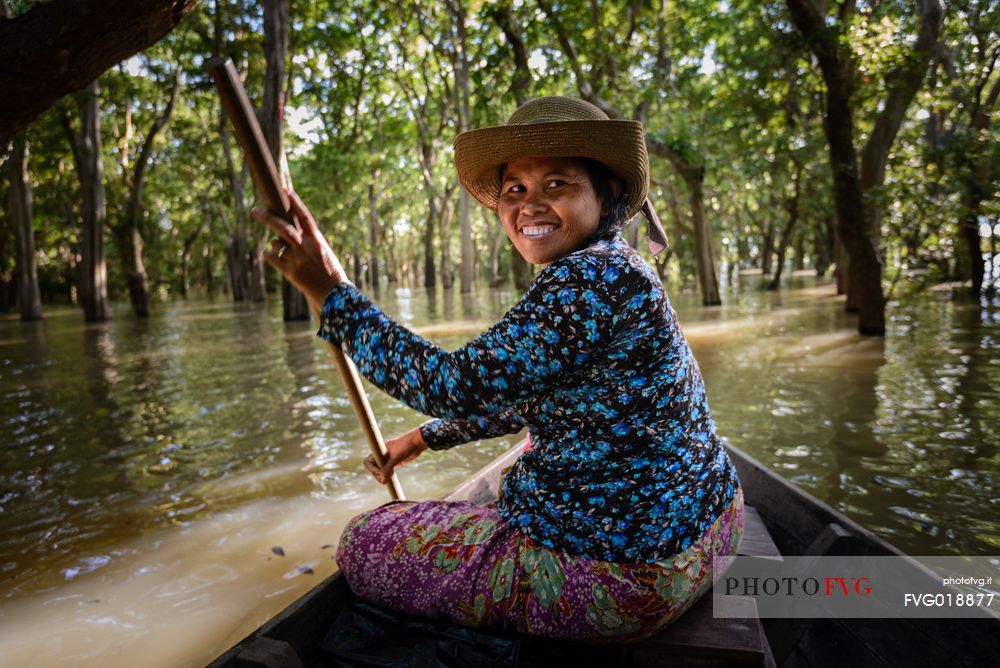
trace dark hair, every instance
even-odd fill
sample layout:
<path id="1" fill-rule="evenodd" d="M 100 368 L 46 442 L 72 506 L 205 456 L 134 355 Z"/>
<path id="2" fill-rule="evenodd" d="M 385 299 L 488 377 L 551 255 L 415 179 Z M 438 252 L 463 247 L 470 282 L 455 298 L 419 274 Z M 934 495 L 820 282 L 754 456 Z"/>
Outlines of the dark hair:
<path id="1" fill-rule="evenodd" d="M 598 241 L 614 239 L 631 219 L 629 215 L 628 204 L 630 194 L 624 187 L 623 181 L 601 162 L 587 157 L 577 157 L 587 174 L 602 206 L 602 211 L 596 230 L 586 241 L 584 246 L 588 246 Z M 498 179 L 502 184 L 506 165 L 502 164 L 499 168 Z M 619 185 L 619 192 L 616 198 L 612 181 L 617 181 Z"/>
<path id="2" fill-rule="evenodd" d="M 595 190 L 602 207 L 602 212 L 595 231 L 587 241 L 586 246 L 598 241 L 614 239 L 630 220 L 628 205 L 630 194 L 624 187 L 622 180 L 603 164 L 596 160 L 589 158 L 580 158 Z M 616 198 L 612 181 L 617 181 L 619 185 L 619 192 Z"/>

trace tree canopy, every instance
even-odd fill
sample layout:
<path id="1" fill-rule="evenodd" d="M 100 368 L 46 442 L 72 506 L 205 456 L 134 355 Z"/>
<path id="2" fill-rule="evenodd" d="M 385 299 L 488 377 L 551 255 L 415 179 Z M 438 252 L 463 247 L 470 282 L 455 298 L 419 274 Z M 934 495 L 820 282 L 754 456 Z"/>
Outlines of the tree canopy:
<path id="1" fill-rule="evenodd" d="M 885 298 L 933 280 L 967 280 L 975 291 L 995 286 L 1000 146 L 991 122 L 997 103 L 1000 8 L 988 1 L 855 3 L 653 0 L 601 3 L 573 0 L 349 2 L 334 5 L 300 0 L 109 3 L 4 1 L 0 29 L 3 153 L 5 214 L 0 225 L 0 308 L 24 302 L 14 290 L 34 258 L 41 301 L 86 301 L 99 292 L 103 266 L 110 300 L 130 298 L 139 316 L 142 268 L 149 303 L 196 293 L 226 292 L 235 300 L 263 300 L 278 281 L 255 260 L 267 237 L 248 218 L 254 194 L 202 64 L 214 54 L 233 58 L 255 103 L 264 106 L 270 67 L 264 45 L 275 31 L 264 12 L 285 9 L 290 27 L 273 112 L 281 117 L 290 176 L 358 283 L 424 286 L 526 285 L 531 273 L 510 246 L 493 215 L 463 199 L 451 165 L 451 141 L 463 129 L 502 123 L 521 101 L 549 93 L 586 98 L 613 116 L 643 121 L 651 156 L 651 198 L 671 235 L 671 249 L 651 261 L 666 280 L 699 289 L 705 304 L 719 303 L 725 283 L 737 276 L 778 289 L 783 270 L 809 268 L 822 275 L 834 267 L 865 332 L 880 334 Z M 35 237 L 30 259 L 17 254 L 28 228 Z M 641 250 L 638 220 L 625 234 Z"/>

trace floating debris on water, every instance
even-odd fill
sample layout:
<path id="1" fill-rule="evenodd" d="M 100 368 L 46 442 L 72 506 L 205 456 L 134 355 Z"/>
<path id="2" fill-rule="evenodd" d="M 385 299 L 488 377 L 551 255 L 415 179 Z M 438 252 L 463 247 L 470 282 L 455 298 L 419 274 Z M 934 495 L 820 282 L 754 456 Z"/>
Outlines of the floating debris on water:
<path id="1" fill-rule="evenodd" d="M 163 456 L 158 463 L 150 465 L 146 468 L 147 472 L 154 474 L 165 474 L 174 471 L 178 466 L 177 462 L 166 456 Z"/>

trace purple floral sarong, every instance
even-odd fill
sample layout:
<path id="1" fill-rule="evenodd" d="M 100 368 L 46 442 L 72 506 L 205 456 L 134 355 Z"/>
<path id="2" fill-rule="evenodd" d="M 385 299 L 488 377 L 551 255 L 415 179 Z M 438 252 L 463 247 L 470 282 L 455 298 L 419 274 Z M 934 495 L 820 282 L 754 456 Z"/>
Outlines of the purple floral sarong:
<path id="1" fill-rule="evenodd" d="M 353 518 L 344 529 L 337 554 L 337 563 L 355 594 L 392 610 L 486 629 L 527 633 L 554 638 L 599 642 L 635 641 L 654 634 L 676 619 L 712 586 L 712 559 L 735 554 L 744 529 L 743 492 L 739 489 L 732 501 L 701 538 L 683 552 L 658 562 L 628 564 L 587 559 L 548 548 L 506 524 L 493 507 L 446 501 L 392 502 Z"/>

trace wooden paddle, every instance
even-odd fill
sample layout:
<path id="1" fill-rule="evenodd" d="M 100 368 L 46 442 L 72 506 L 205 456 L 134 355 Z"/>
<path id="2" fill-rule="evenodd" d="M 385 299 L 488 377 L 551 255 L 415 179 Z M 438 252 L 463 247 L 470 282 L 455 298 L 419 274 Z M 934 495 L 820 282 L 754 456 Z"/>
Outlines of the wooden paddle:
<path id="1" fill-rule="evenodd" d="M 220 97 L 223 108 L 233 125 L 235 136 L 243 152 L 252 176 L 255 187 L 265 206 L 270 212 L 293 224 L 289 201 L 279 179 L 279 175 L 246 92 L 234 66 L 229 58 L 213 58 L 206 63 L 206 67 L 213 78 Z M 385 465 L 387 450 L 356 368 L 353 363 L 338 346 L 328 343 L 329 348 L 346 387 L 352 405 L 367 439 L 374 460 L 380 468 Z M 405 500 L 404 495 L 395 472 L 386 486 L 393 500 Z"/>

